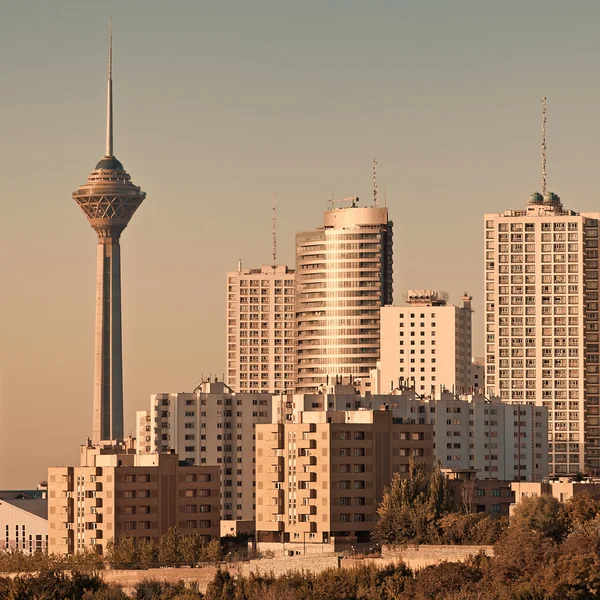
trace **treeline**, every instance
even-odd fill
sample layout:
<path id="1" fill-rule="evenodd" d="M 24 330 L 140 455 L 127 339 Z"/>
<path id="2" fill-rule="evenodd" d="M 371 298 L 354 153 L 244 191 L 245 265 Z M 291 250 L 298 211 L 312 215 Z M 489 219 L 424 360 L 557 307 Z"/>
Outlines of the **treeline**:
<path id="1" fill-rule="evenodd" d="M 72 571 L 84 573 L 93 573 L 108 567 L 116 569 L 144 569 L 156 567 L 200 566 L 204 564 L 217 564 L 223 559 L 223 550 L 218 540 L 205 544 L 199 535 L 182 536 L 173 527 L 165 533 L 157 544 L 149 540 L 137 540 L 131 537 L 121 537 L 115 543 L 114 539 L 109 540 L 103 556 L 88 550 L 69 556 L 50 554 L 41 551 L 31 554 L 18 550 L 0 550 L 0 573 L 22 573 Z"/>
<path id="2" fill-rule="evenodd" d="M 137 600 L 495 600 L 583 600 L 600 598 L 600 498 L 587 494 L 580 494 L 562 505 L 550 496 L 526 498 L 516 509 L 509 528 L 494 546 L 494 557 L 490 558 L 480 553 L 464 563 L 445 563 L 414 571 L 401 564 L 377 567 L 372 564 L 346 569 L 331 569 L 318 574 L 294 573 L 278 577 L 254 574 L 243 576 L 219 569 L 204 594 L 182 582 L 175 584 L 144 580 L 135 586 L 132 597 Z M 125 600 L 126 596 L 118 586 L 105 584 L 100 577 L 76 573 L 71 578 L 58 573 L 47 572 L 34 576 L 0 579 L 0 598 L 48 600 Z"/>
<path id="3" fill-rule="evenodd" d="M 116 569 L 145 569 L 158 566 L 162 567 L 195 566 L 210 563 L 217 564 L 223 557 L 222 547 L 217 539 L 205 544 L 201 536 L 197 535 L 179 535 L 175 529 L 171 527 L 160 539 L 158 545 L 150 540 L 137 540 L 131 537 L 121 537 L 116 542 L 111 539 L 107 544 L 104 556 L 107 565 Z"/>
<path id="4" fill-rule="evenodd" d="M 482 514 L 472 512 L 472 500 L 469 496 L 470 489 L 467 484 L 463 488 L 463 497 L 457 503 L 448 479 L 442 472 L 439 464 L 435 465 L 431 473 L 426 472 L 423 462 L 410 460 L 408 476 L 401 477 L 397 472 L 393 477 L 389 487 L 385 489 L 382 501 L 378 508 L 378 518 L 372 536 L 375 541 L 382 545 L 413 544 L 450 544 L 473 545 L 492 545 L 497 542 L 508 526 L 508 517 L 496 518 Z"/>

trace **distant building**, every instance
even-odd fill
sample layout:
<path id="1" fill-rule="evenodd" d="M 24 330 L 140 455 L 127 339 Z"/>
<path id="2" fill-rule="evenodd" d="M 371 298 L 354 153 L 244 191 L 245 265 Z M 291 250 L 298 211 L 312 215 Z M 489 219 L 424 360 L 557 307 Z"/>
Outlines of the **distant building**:
<path id="1" fill-rule="evenodd" d="M 158 543 L 160 536 L 174 526 L 181 535 L 198 534 L 207 542 L 218 538 L 220 533 L 219 504 L 219 467 L 189 466 L 180 463 L 178 455 L 172 454 L 136 455 L 130 444 L 90 445 L 82 447 L 80 467 L 50 467 L 49 472 L 49 552 L 69 555 L 92 549 L 102 554 L 109 540 L 130 537 L 138 539 L 150 539 Z"/>
<path id="2" fill-rule="evenodd" d="M 138 450 L 139 454 L 173 451 L 179 455 L 180 459 L 194 465 L 216 465 L 221 468 L 220 476 L 221 488 L 221 518 L 225 520 L 255 520 L 255 426 L 259 423 L 271 423 L 273 402 L 271 394 L 234 394 L 223 382 L 204 382 L 192 393 L 155 394 L 151 398 L 151 410 L 137 412 L 138 434 Z"/>
<path id="3" fill-rule="evenodd" d="M 411 457 L 418 457 L 430 470 L 432 466 L 432 427 L 396 418 L 387 410 L 359 411 L 318 411 L 297 413 L 297 422 L 257 425 L 257 498 L 256 539 L 260 542 L 294 543 L 298 545 L 330 543 L 336 539 L 359 542 L 370 541 L 370 533 L 375 521 L 377 507 L 394 473 L 407 473 Z"/>
<path id="4" fill-rule="evenodd" d="M 453 492 L 456 506 L 461 508 L 470 513 L 486 514 L 495 517 L 509 516 L 511 506 L 514 501 L 514 493 L 511 488 L 512 482 L 492 479 L 476 479 L 474 471 L 458 471 L 446 470 L 446 475 L 450 480 L 450 485 Z"/>
<path id="5" fill-rule="evenodd" d="M 457 396 L 448 391 L 431 397 L 424 397 L 410 389 L 395 390 L 393 394 L 358 394 L 353 385 L 329 385 L 324 394 L 299 394 L 273 397 L 273 419 L 282 422 L 296 422 L 300 413 L 330 411 L 359 410 L 376 411 L 387 406 L 395 417 L 414 421 L 418 424 L 431 424 L 433 428 L 435 458 L 441 462 L 443 468 L 454 470 L 475 470 L 477 479 L 540 481 L 548 476 L 548 431 L 547 408 L 528 405 L 503 403 L 498 397 L 487 398 L 481 394 Z"/>
<path id="6" fill-rule="evenodd" d="M 241 260 L 239 271 L 227 273 L 227 376 L 226 380 L 230 388 L 239 393 L 278 393 L 294 389 L 296 371 L 295 272 L 284 265 L 263 266 L 259 269 L 241 269 Z"/>
<path id="7" fill-rule="evenodd" d="M 471 376 L 472 346 L 472 320 L 471 297 L 464 295 L 459 306 L 447 305 L 446 296 L 432 290 L 409 290 L 406 296 L 407 306 L 386 306 L 381 308 L 381 332 L 380 385 L 373 393 L 388 393 L 400 386 L 411 387 L 421 395 L 435 394 L 439 390 L 446 389 L 458 394 L 471 392 L 473 384 Z"/>
<path id="8" fill-rule="evenodd" d="M 548 476 L 548 431 L 547 408 L 528 405 L 503 403 L 498 397 L 487 398 L 480 394 L 459 397 L 445 391 L 435 399 L 421 398 L 411 390 L 404 390 L 390 396 L 373 396 L 371 400 L 373 410 L 386 403 L 395 416 L 415 419 L 419 422 L 432 424 L 434 429 L 434 451 L 443 468 L 454 470 L 458 469 L 475 470 L 478 479 L 540 481 Z"/>
<path id="9" fill-rule="evenodd" d="M 299 393 L 315 393 L 339 376 L 353 378 L 361 390 L 367 390 L 370 384 L 369 373 L 379 359 L 380 341 L 380 307 L 392 303 L 392 222 L 388 220 L 388 209 L 376 205 L 358 207 L 358 198 L 349 198 L 347 207 L 339 208 L 332 202 L 330 209 L 325 212 L 323 226 L 296 234 L 296 309 L 298 362 L 296 388 Z"/>
<path id="10" fill-rule="evenodd" d="M 472 359 L 471 367 L 472 393 L 480 393 L 484 394 L 486 390 L 485 383 L 485 357 L 476 357 Z"/>
<path id="11" fill-rule="evenodd" d="M 588 493 L 600 495 L 600 481 L 590 479 L 579 481 L 575 481 L 568 478 L 560 478 L 556 479 L 552 479 L 541 482 L 514 482 L 510 485 L 515 495 L 514 502 L 516 506 L 526 497 L 546 495 L 550 495 L 561 502 L 565 502 L 577 494 L 582 493 Z"/>
<path id="12" fill-rule="evenodd" d="M 9 550 L 7 549 L 19 550 L 30 554 L 40 551 L 46 551 L 48 547 L 48 503 L 45 489 L 41 490 L 28 490 L 0 491 L 0 549 Z"/>

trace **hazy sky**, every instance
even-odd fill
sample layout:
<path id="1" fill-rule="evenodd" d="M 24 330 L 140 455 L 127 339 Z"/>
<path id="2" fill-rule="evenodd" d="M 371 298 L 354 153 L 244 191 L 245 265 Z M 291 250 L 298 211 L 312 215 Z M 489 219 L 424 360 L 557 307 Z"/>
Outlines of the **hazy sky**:
<path id="1" fill-rule="evenodd" d="M 394 271 L 396 303 L 407 287 L 444 289 L 456 303 L 465 289 L 475 297 L 475 352 L 481 352 L 482 214 L 524 205 L 528 193 L 540 188 L 540 96 L 548 95 L 548 181 L 567 207 L 582 211 L 598 210 L 598 120 L 600 3 L 593 1 L 350 1 L 115 1 L 0 0 L 0 199 L 3 225 L 0 240 L 0 488 L 31 487 L 44 478 L 47 465 L 76 463 L 79 446 L 91 432 L 96 237 L 71 196 L 104 153 L 107 16 L 114 19 L 115 154 L 148 196 L 122 237 L 123 323 L 126 432 L 132 433 L 134 411 L 149 406 L 150 393 L 192 390 L 203 374 L 224 372 L 225 275 L 242 258 L 247 267 L 271 262 L 271 190 L 278 189 L 279 258 L 292 265 L 294 232 L 320 225 L 327 198 L 357 195 L 366 200 L 372 195 L 372 158 L 377 155 L 380 190 L 387 185 L 388 203 L 395 225 Z"/>

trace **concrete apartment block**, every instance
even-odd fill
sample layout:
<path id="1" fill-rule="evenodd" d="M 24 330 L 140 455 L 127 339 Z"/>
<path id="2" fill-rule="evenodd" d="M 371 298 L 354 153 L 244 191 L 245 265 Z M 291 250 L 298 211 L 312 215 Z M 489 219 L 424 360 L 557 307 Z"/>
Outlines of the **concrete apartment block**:
<path id="1" fill-rule="evenodd" d="M 472 359 L 471 298 L 465 294 L 459 306 L 447 305 L 445 296 L 432 290 L 409 290 L 406 296 L 407 306 L 386 306 L 381 308 L 381 332 L 380 385 L 372 392 L 384 394 L 388 393 L 403 383 L 423 395 L 428 395 L 442 389 L 448 389 L 458 394 L 472 391 L 471 363 Z"/>
<path id="2" fill-rule="evenodd" d="M 221 518 L 225 520 L 255 520 L 255 426 L 259 423 L 270 423 L 272 419 L 273 396 L 269 394 L 235 394 L 223 382 L 203 382 L 193 393 L 154 394 L 151 398 L 150 412 L 142 411 L 137 414 L 139 453 L 166 452 L 173 451 L 179 455 L 180 459 L 196 465 L 215 465 L 221 467 Z"/>
<path id="3" fill-rule="evenodd" d="M 537 193 L 530 196 L 524 209 L 484 215 L 485 270 L 486 384 L 488 394 L 498 394 L 505 401 L 520 401 L 547 407 L 549 412 L 550 458 L 550 473 L 557 476 L 586 472 L 592 475 L 600 475 L 600 447 L 598 277 L 598 221 L 600 213 L 578 213 L 564 208 L 558 196 L 548 191 L 544 196 Z"/>
<path id="4" fill-rule="evenodd" d="M 250 393 L 278 393 L 294 390 L 296 373 L 295 272 L 284 265 L 263 266 L 259 269 L 242 269 L 241 262 L 237 272 L 227 272 L 227 337 L 227 383 L 235 392 Z"/>
<path id="5" fill-rule="evenodd" d="M 396 418 L 387 410 L 374 411 L 361 410 L 357 411 L 319 411 L 298 413 L 298 422 L 257 425 L 257 510 L 256 529 L 258 542 L 274 542 L 329 543 L 336 537 L 359 542 L 368 541 L 379 502 L 394 473 L 407 473 L 411 456 L 421 460 L 430 470 L 433 460 L 432 427 Z"/>
<path id="6" fill-rule="evenodd" d="M 208 542 L 219 537 L 220 530 L 219 507 L 219 467 L 183 466 L 176 454 L 137 455 L 131 450 L 123 447 L 90 445 L 82 447 L 82 464 L 78 467 L 53 467 L 49 469 L 48 507 L 49 529 L 49 551 L 61 554 L 74 554 L 90 548 L 102 554 L 109 539 L 128 537 L 152 539 L 156 542 L 172 526 L 181 534 L 199 534 Z"/>

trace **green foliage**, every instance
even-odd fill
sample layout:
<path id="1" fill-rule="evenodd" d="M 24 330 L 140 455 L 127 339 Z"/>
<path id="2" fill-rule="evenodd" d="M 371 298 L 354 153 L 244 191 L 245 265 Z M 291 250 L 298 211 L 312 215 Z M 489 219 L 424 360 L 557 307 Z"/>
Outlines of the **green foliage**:
<path id="1" fill-rule="evenodd" d="M 408 543 L 439 542 L 439 520 L 454 508 L 452 493 L 447 479 L 441 471 L 439 465 L 435 465 L 431 474 L 427 473 L 423 463 L 411 459 L 407 478 L 395 473 L 389 486 L 384 492 L 383 498 L 378 510 L 378 519 L 373 532 L 373 539 L 382 544 L 399 544 Z"/>
<path id="2" fill-rule="evenodd" d="M 176 566 L 182 563 L 182 557 L 180 549 L 181 541 L 180 536 L 175 528 L 171 528 L 160 538 L 158 558 L 160 563 L 165 566 Z"/>
<path id="3" fill-rule="evenodd" d="M 562 540 L 569 531 L 569 521 L 566 510 L 560 502 L 552 496 L 548 495 L 525 497 L 521 501 L 515 508 L 510 520 L 510 528 L 525 531 L 529 531 L 538 532 L 545 537 L 548 537 L 556 541 Z"/>
<path id="4" fill-rule="evenodd" d="M 51 571 L 72 570 L 84 573 L 93 573 L 104 568 L 104 562 L 101 556 L 92 551 L 85 551 L 72 556 L 62 556 L 53 554 L 49 554 L 41 551 L 31 554 L 18 550 L 11 549 L 6 551 L 0 551 L 0 573 L 30 573 L 42 571 Z"/>

